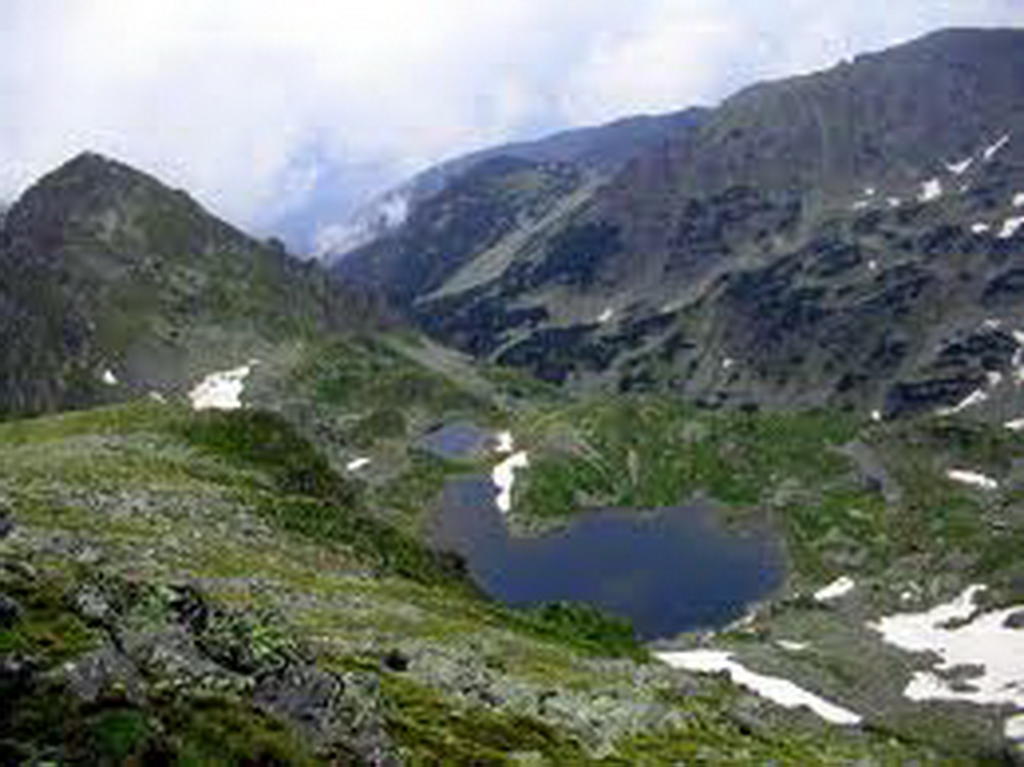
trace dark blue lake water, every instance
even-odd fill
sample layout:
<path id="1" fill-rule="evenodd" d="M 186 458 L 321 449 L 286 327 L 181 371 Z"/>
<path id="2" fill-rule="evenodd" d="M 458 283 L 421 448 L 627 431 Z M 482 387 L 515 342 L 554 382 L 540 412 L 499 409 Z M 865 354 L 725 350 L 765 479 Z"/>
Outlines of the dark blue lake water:
<path id="1" fill-rule="evenodd" d="M 420 446 L 432 453 L 444 458 L 455 459 L 463 459 L 472 458 L 492 445 L 495 439 L 493 432 L 483 429 L 469 422 L 455 422 L 443 426 L 427 433 L 419 441 Z"/>
<path id="2" fill-rule="evenodd" d="M 781 584 L 783 573 L 781 552 L 776 541 L 766 530 L 740 535 L 718 526 L 713 509 L 705 505 L 647 511 L 625 510 L 588 511 L 573 518 L 568 528 L 539 537 L 510 537 L 503 517 L 494 504 L 494 487 L 485 477 L 452 479 L 446 486 L 435 533 L 436 545 L 463 555 L 474 580 L 490 596 L 515 607 L 560 600 L 584 602 L 632 620 L 638 637 L 645 640 L 672 636 L 686 630 L 724 626 L 742 615 L 747 605 L 766 596 Z"/>

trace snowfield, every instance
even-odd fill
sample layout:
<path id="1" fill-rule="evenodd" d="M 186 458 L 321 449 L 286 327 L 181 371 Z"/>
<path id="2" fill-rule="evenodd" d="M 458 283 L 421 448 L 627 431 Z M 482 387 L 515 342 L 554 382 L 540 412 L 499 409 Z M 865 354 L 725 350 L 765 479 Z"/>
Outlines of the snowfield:
<path id="1" fill-rule="evenodd" d="M 986 590 L 987 586 L 976 584 L 970 586 L 951 602 L 940 604 L 925 612 L 889 615 L 868 626 L 882 634 L 886 642 L 911 652 L 931 652 L 941 659 L 931 670 L 917 671 L 904 691 L 906 697 L 914 701 L 933 700 L 964 701 L 979 704 L 1010 704 L 1024 709 L 1024 630 L 1013 628 L 1006 623 L 1012 614 L 1024 611 L 1024 604 L 981 613 L 975 605 L 975 597 Z M 969 667 L 981 670 L 955 680 L 949 678 L 949 671 Z"/>
<path id="2" fill-rule="evenodd" d="M 251 372 L 254 361 L 249 364 L 230 370 L 210 373 L 194 388 L 189 393 L 189 398 L 195 410 L 213 409 L 226 410 L 234 410 L 243 407 L 240 398 L 244 388 L 244 381 Z"/>
<path id="3" fill-rule="evenodd" d="M 496 444 L 494 448 L 495 452 L 502 454 L 508 454 L 513 452 L 514 448 L 514 442 L 512 433 L 508 431 L 498 432 L 496 436 Z"/>
<path id="4" fill-rule="evenodd" d="M 709 673 L 726 672 L 733 682 L 788 708 L 806 707 L 825 720 L 839 725 L 858 725 L 863 720 L 861 716 L 837 705 L 783 678 L 759 674 L 751 671 L 732 659 L 731 653 L 722 650 L 698 650 L 655 653 L 655 657 L 672 667 L 697 672 Z"/>
<path id="5" fill-rule="evenodd" d="M 938 178 L 933 178 L 923 183 L 921 187 L 921 191 L 918 198 L 920 202 L 927 202 L 940 198 L 943 192 L 941 182 Z"/>
<path id="6" fill-rule="evenodd" d="M 851 592 L 855 587 L 855 581 L 851 578 L 847 576 L 842 576 L 831 583 L 815 592 L 813 596 L 816 601 L 825 602 L 840 598 Z"/>
<path id="7" fill-rule="evenodd" d="M 968 470 L 954 469 L 947 470 L 947 477 L 954 481 L 978 487 L 987 490 L 997 490 L 999 485 L 997 481 L 980 473 Z"/>
<path id="8" fill-rule="evenodd" d="M 1000 239 L 1009 239 L 1013 237 L 1022 226 L 1024 226 L 1024 216 L 1008 218 L 1003 224 L 1003 226 L 997 237 Z"/>
<path id="9" fill-rule="evenodd" d="M 973 162 L 973 158 L 970 157 L 959 162 L 945 163 L 947 170 L 954 175 L 961 175 L 968 170 Z"/>
<path id="10" fill-rule="evenodd" d="M 1006 134 L 997 141 L 985 149 L 983 155 L 985 161 L 989 161 L 1002 149 L 1010 142 L 1010 134 Z"/>
<path id="11" fill-rule="evenodd" d="M 529 467 L 528 454 L 524 451 L 520 451 L 513 454 L 494 467 L 492 471 L 492 481 L 498 489 L 496 504 L 502 513 L 508 513 L 511 509 L 512 493 L 515 477 L 515 470 Z"/>

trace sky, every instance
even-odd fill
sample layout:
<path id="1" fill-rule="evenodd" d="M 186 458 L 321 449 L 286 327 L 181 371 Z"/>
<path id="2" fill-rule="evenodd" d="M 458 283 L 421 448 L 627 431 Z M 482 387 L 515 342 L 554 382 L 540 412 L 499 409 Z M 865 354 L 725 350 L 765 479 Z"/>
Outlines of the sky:
<path id="1" fill-rule="evenodd" d="M 0 200 L 10 200 L 40 175 L 84 149 L 98 151 L 128 162 L 194 194 L 199 200 L 233 222 L 263 233 L 314 215 L 342 218 L 347 210 L 433 162 L 485 146 L 640 113 L 666 112 L 695 104 L 711 105 L 751 82 L 824 68 L 860 52 L 879 49 L 946 26 L 1024 26 L 1024 0 L 485 0 L 0 0 Z"/>

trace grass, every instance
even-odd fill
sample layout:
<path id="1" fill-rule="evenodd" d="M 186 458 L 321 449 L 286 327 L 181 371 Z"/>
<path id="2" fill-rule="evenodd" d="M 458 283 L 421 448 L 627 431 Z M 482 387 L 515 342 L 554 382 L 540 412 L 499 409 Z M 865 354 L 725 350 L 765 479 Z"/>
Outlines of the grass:
<path id="1" fill-rule="evenodd" d="M 668 682 L 635 682 L 660 673 L 633 640 L 629 625 L 586 608 L 559 604 L 523 612 L 482 600 L 459 577 L 457 563 L 439 561 L 415 539 L 373 516 L 384 507 L 415 517 L 457 465 L 414 450 L 395 476 L 375 487 L 337 475 L 325 458 L 284 419 L 264 412 L 196 413 L 171 406 L 134 404 L 31 421 L 0 424 L 0 486 L 20 527 L 82 539 L 106 552 L 103 567 L 126 568 L 145 584 L 160 578 L 201 577 L 255 617 L 253 622 L 223 627 L 272 659 L 293 640 L 259 617 L 264 600 L 286 615 L 297 636 L 313 641 L 326 664 L 370 663 L 392 648 L 432 648 L 471 667 L 486 660 L 484 679 L 503 679 L 523 689 L 642 701 L 669 691 Z M 1023 448 L 1017 437 L 954 424 L 868 426 L 826 413 L 791 415 L 699 411 L 654 397 L 545 406 L 519 412 L 512 431 L 530 455 L 532 468 L 520 474 L 516 511 L 564 516 L 588 502 L 668 506 L 702 491 L 730 502 L 739 525 L 750 508 L 770 508 L 783 525 L 799 571 L 814 579 L 832 571 L 837 542 L 870 552 L 862 567 L 879 569 L 913 545 L 935 547 L 980 542 L 978 566 L 1005 574 L 1020 566 L 1019 538 L 993 536 L 980 521 L 1015 504 L 1011 481 L 1005 494 L 991 498 L 941 479 L 949 460 L 992 473 L 1013 473 L 1012 459 Z M 457 694 L 426 675 L 385 673 L 382 680 L 390 731 L 413 763 L 503 764 L 511 753 L 533 753 L 549 763 L 603 763 L 591 749 L 592 725 L 568 723 L 529 707 L 465 705 Z M 770 733 L 745 731 L 729 714 L 739 699 L 731 686 L 707 679 L 698 694 L 670 701 L 680 720 L 665 729 L 624 730 L 604 764 L 657 764 L 675 761 L 818 763 L 853 761 L 866 754 L 896 763 L 928 750 L 885 735 L 852 738 L 780 721 Z M 250 758 L 296 764 L 313 758 L 293 733 L 236 699 L 221 702 L 223 716 L 165 700 L 158 709 L 137 710 L 117 700 L 99 710 L 62 715 L 99 761 L 111 764 L 168 752 L 197 764 Z M 73 659 L 103 639 L 68 610 L 65 596 L 79 570 L 34 595 L 9 579 L 0 586 L 28 606 L 23 624 L 0 633 L 0 650 L 42 653 L 54 663 Z M 906 493 L 902 506 L 888 509 L 878 491 L 865 487 L 848 459 L 834 449 L 856 436 L 872 445 Z M 46 555 L 65 568 L 75 552 Z M 32 726 L 44 726 L 44 712 L 35 712 Z"/>
<path id="2" fill-rule="evenodd" d="M 512 756 L 516 752 L 537 754 L 548 764 L 584 764 L 587 760 L 586 753 L 579 742 L 566 733 L 536 719 L 520 715 L 488 711 L 479 707 L 457 706 L 446 700 L 437 692 L 396 675 L 384 677 L 384 691 L 388 699 L 387 713 L 389 728 L 410 764 L 491 765 L 511 765 L 516 763 Z"/>
<path id="3" fill-rule="evenodd" d="M 548 407 L 522 417 L 519 426 L 530 449 L 530 470 L 522 473 L 514 506 L 522 521 L 563 518 L 587 507 L 606 506 L 645 508 L 677 505 L 705 495 L 730 508 L 729 520 L 740 525 L 749 510 L 771 511 L 785 539 L 794 577 L 814 582 L 845 572 L 880 573 L 901 556 L 924 553 L 938 560 L 954 551 L 977 552 L 976 575 L 1009 579 L 1009 572 L 1024 574 L 1013 560 L 1024 557 L 1022 537 L 998 533 L 998 525 L 1013 529 L 1011 506 L 1024 500 L 1011 482 L 994 498 L 946 479 L 944 470 L 953 466 L 973 468 L 1003 477 L 1012 472 L 1013 461 L 1024 456 L 1024 439 L 1005 430 L 946 418 L 867 426 L 849 414 L 821 411 L 786 413 L 700 410 L 662 397 L 623 396 Z M 855 464 L 839 448 L 857 438 L 869 444 L 904 495 L 899 505 L 889 507 L 879 488 L 865 481 Z"/>
<path id="4" fill-rule="evenodd" d="M 786 478 L 809 483 L 836 476 L 846 468 L 842 459 L 825 448 L 843 443 L 857 433 L 853 421 L 828 413 L 808 413 L 793 415 L 728 412 L 709 413 L 663 399 L 638 397 L 599 400 L 541 415 L 526 427 L 543 447 L 528 476 L 522 502 L 532 515 L 563 515 L 579 506 L 579 499 L 591 498 L 606 505 L 647 507 L 677 504 L 702 491 L 729 505 L 750 505 L 764 501 L 765 488 Z"/>
<path id="5" fill-rule="evenodd" d="M 316 402 L 323 405 L 370 413 L 377 411 L 396 411 L 407 415 L 414 410 L 436 415 L 452 412 L 475 412 L 488 410 L 489 405 L 442 375 L 415 363 L 395 350 L 392 344 L 367 337 L 354 337 L 347 339 L 335 339 L 316 348 L 294 372 L 287 386 L 311 391 Z"/>

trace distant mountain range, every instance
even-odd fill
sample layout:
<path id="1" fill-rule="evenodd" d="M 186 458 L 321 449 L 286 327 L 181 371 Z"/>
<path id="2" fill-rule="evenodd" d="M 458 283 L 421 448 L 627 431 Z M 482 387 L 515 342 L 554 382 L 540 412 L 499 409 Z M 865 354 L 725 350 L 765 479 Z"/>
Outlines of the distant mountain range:
<path id="1" fill-rule="evenodd" d="M 661 115 L 628 117 L 603 125 L 566 131 L 538 140 L 505 144 L 460 156 L 429 168 L 376 198 L 342 223 L 326 228 L 318 245 L 319 254 L 329 261 L 395 230 L 404 223 L 410 210 L 439 192 L 474 166 L 497 157 L 506 156 L 537 163 L 565 163 L 594 179 L 606 179 L 622 168 L 626 162 L 645 149 L 659 145 L 680 130 L 697 124 L 705 112 L 702 108 L 690 108 L 683 111 Z"/>
<path id="2" fill-rule="evenodd" d="M 381 226 L 376 239 L 338 258 L 334 270 L 350 282 L 383 290 L 400 309 L 441 340 L 489 360 L 523 367 L 544 378 L 581 387 L 668 391 L 711 404 L 782 406 L 829 404 L 891 414 L 966 405 L 987 417 L 1002 418 L 1022 403 L 1017 385 L 1024 320 L 1024 31 L 955 29 L 942 32 L 814 74 L 755 85 L 717 107 L 571 133 L 537 144 L 504 146 L 440 166 L 410 181 L 401 226 Z"/>

